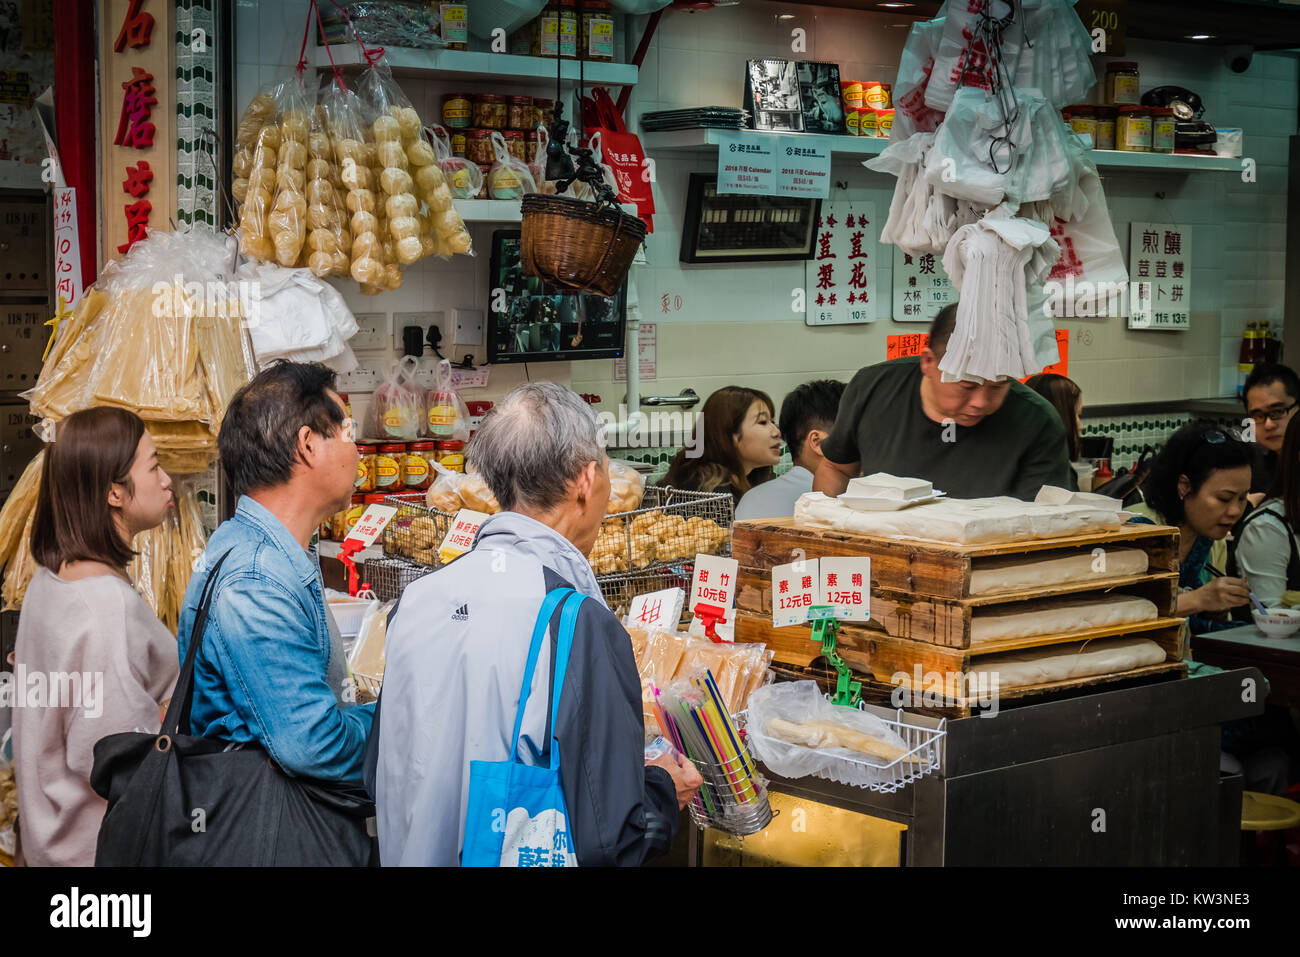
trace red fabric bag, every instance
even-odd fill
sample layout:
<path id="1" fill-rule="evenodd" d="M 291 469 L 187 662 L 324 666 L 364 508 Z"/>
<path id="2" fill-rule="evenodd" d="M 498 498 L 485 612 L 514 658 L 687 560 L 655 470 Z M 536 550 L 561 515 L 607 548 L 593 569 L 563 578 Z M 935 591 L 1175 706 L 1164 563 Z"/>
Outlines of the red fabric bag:
<path id="1" fill-rule="evenodd" d="M 648 232 L 653 232 L 652 215 L 655 211 L 649 165 L 638 137 L 628 131 L 622 116 L 606 89 L 598 87 L 592 90 L 592 96 L 582 99 L 584 134 L 588 142 L 595 133 L 600 133 L 603 162 L 613 170 L 618 187 L 620 203 L 636 204 L 639 217 L 646 223 Z"/>

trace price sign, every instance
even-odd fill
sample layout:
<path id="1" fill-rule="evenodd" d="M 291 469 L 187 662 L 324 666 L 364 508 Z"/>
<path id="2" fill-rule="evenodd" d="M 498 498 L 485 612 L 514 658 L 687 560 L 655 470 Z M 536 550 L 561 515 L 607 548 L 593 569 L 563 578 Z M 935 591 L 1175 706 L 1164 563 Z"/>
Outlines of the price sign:
<path id="1" fill-rule="evenodd" d="M 833 607 L 835 620 L 865 622 L 870 618 L 870 557 L 838 557 L 820 559 L 821 603 Z"/>
<path id="2" fill-rule="evenodd" d="M 778 138 L 739 131 L 719 131 L 717 135 L 719 141 L 717 177 L 717 193 L 745 193 L 771 195 L 776 192 L 775 155 Z"/>
<path id="3" fill-rule="evenodd" d="M 685 593 L 683 589 L 676 588 L 662 590 L 635 597 L 632 601 L 626 622 L 629 627 L 654 628 L 676 629 L 681 617 L 682 610 L 685 600 Z"/>
<path id="4" fill-rule="evenodd" d="M 701 554 L 696 556 L 688 607 L 693 614 L 697 605 L 702 604 L 720 607 L 728 611 L 734 602 L 738 572 L 738 560 Z"/>
<path id="5" fill-rule="evenodd" d="M 471 550 L 480 527 L 489 516 L 487 514 L 469 509 L 461 509 L 455 515 L 448 532 L 438 550 L 439 559 L 445 564 Z"/>
<path id="6" fill-rule="evenodd" d="M 365 511 L 346 537 L 345 541 L 358 541 L 356 548 L 364 548 L 374 543 L 395 514 L 397 510 L 394 506 L 376 505 L 367 506 Z"/>
<path id="7" fill-rule="evenodd" d="M 821 603 L 821 580 L 818 561 L 814 558 L 774 567 L 772 571 L 772 600 L 773 626 L 779 627 L 806 623 L 809 619 L 809 609 Z"/>

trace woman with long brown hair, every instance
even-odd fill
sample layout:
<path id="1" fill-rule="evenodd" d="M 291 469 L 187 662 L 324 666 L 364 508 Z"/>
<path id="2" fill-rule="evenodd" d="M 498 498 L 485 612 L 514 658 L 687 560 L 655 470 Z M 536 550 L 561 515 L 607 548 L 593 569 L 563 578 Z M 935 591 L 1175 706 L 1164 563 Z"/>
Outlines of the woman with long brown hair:
<path id="1" fill-rule="evenodd" d="M 46 450 L 30 545 L 37 567 L 25 596 L 18 626 L 15 653 L 14 749 L 22 851 L 28 865 L 92 865 L 105 803 L 89 786 L 94 744 L 106 735 L 137 730 L 157 731 L 161 723 L 161 705 L 169 698 L 178 673 L 176 641 L 133 587 L 127 572 L 135 536 L 162 523 L 172 503 L 171 480 L 158 464 L 154 443 L 138 416 L 120 408 L 98 407 L 74 413 L 56 426 L 56 441 Z"/>
<path id="2" fill-rule="evenodd" d="M 1073 380 L 1061 375 L 1050 373 L 1042 373 L 1030 377 L 1024 384 L 1047 400 L 1055 409 L 1065 428 L 1069 458 L 1071 462 L 1078 462 L 1081 458 L 1081 424 L 1082 402 L 1081 389 Z"/>
<path id="3" fill-rule="evenodd" d="M 661 484 L 686 490 L 730 493 L 736 501 L 753 487 L 773 478 L 773 468 L 779 460 L 782 446 L 781 433 L 775 421 L 775 409 L 770 397 L 761 391 L 739 386 L 728 386 L 715 391 L 705 403 L 697 420 L 690 444 L 678 452 Z"/>

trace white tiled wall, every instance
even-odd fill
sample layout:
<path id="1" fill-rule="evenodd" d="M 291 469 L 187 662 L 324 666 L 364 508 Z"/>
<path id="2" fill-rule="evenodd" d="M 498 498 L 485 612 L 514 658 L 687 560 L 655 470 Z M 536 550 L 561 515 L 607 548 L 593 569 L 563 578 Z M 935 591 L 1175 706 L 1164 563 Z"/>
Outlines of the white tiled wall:
<path id="1" fill-rule="evenodd" d="M 1158 174 L 1112 171 L 1102 176 L 1120 245 L 1127 255 L 1129 222 L 1156 221 L 1191 226 L 1195 237 L 1192 329 L 1186 333 L 1128 332 L 1120 319 L 1065 321 L 1071 333 L 1070 374 L 1083 388 L 1086 404 L 1207 396 L 1233 391 L 1237 347 L 1247 319 L 1270 319 L 1279 332 L 1284 296 L 1286 161 L 1289 136 L 1296 132 L 1298 74 L 1296 58 L 1258 53 L 1246 74 L 1231 74 L 1214 49 L 1130 40 L 1126 58 L 1140 62 L 1143 90 L 1166 84 L 1184 85 L 1202 94 L 1210 122 L 1245 128 L 1245 155 L 1257 162 L 1257 182 L 1245 183 L 1234 173 Z M 677 262 L 688 173 L 716 168 L 711 153 L 656 155 L 655 231 L 648 241 L 649 264 L 634 273 L 645 320 L 659 323 L 657 379 L 643 384 L 643 394 L 674 394 L 687 385 L 704 394 L 736 380 L 767 390 L 778 403 L 788 390 L 812 377 L 849 377 L 858 367 L 883 359 L 886 335 L 919 328 L 888 320 L 891 249 L 882 246 L 877 266 L 879 322 L 869 325 L 810 329 L 790 310 L 790 292 L 803 284 L 803 264 L 692 266 Z M 843 78 L 893 80 L 909 21 L 886 15 L 746 0 L 744 4 L 694 13 L 667 10 L 648 53 L 627 114 L 630 126 L 645 110 L 702 105 L 742 105 L 744 60 L 761 55 L 838 61 Z M 258 85 L 283 74 L 296 61 L 306 4 L 300 0 L 237 0 L 239 107 L 249 100 Z M 488 226 L 476 226 L 477 259 L 416 265 L 401 290 L 372 299 L 358 294 L 353 283 L 341 283 L 348 301 L 358 311 L 470 308 L 486 310 Z M 602 395 L 606 408 L 622 400 L 624 386 L 612 383 L 612 361 L 532 364 L 530 373 Z M 893 180 L 840 159 L 832 178 L 847 185 L 833 197 L 876 202 L 880 222 L 892 194 Z M 402 81 L 424 116 L 437 117 L 439 84 Z M 522 370 L 498 366 L 483 397 L 492 398 L 522 379 Z M 791 53 L 793 29 L 806 30 L 807 51 Z M 645 21 L 633 18 L 626 41 L 630 53 Z M 665 292 L 683 305 L 664 315 L 659 304 Z"/>

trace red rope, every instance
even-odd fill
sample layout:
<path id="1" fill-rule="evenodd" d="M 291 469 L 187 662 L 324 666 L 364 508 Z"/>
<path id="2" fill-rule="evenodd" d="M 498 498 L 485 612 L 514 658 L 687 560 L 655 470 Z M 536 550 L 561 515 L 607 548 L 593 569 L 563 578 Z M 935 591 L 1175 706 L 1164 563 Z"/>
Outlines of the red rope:
<path id="1" fill-rule="evenodd" d="M 311 23 L 312 17 L 311 16 L 313 9 L 319 14 L 317 7 L 316 0 L 310 0 L 309 8 L 304 30 L 304 35 L 300 51 L 299 59 L 296 67 L 296 71 L 300 76 L 305 70 L 307 63 L 305 53 L 310 33 Z"/>
<path id="2" fill-rule="evenodd" d="M 331 43 L 325 42 L 325 47 L 335 80 L 344 91 L 348 89 L 342 75 L 342 71 L 332 59 Z M 315 12 L 316 20 L 320 30 L 322 42 L 326 41 L 324 23 L 319 8 L 315 0 L 311 0 L 311 9 Z"/>

